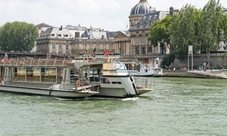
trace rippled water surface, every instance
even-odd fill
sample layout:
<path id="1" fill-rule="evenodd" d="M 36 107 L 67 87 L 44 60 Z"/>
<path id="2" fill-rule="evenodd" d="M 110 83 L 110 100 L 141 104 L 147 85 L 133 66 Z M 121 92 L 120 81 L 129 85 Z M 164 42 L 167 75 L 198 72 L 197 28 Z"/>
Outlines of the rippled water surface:
<path id="1" fill-rule="evenodd" d="M 226 84 L 227 80 L 209 79 L 168 78 L 148 78 L 155 83 L 155 91 L 144 94 L 138 98 L 128 99 L 102 99 L 70 100 L 65 100 L 47 97 L 18 95 L 5 93 L 0 93 L 0 136 L 39 136 L 37 135 L 46 136 L 116 136 L 189 136 L 222 136 L 227 135 L 227 89 Z"/>

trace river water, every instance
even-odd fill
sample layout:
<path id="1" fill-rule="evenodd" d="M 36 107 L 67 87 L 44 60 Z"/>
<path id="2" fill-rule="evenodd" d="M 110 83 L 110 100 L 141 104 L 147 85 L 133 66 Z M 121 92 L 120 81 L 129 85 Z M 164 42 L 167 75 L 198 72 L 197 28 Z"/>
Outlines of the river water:
<path id="1" fill-rule="evenodd" d="M 65 100 L 48 97 L 19 95 L 4 93 L 0 93 L 0 136 L 209 136 L 227 136 L 227 91 L 226 80 L 218 79 L 205 79 L 183 78 L 162 78 L 150 78 L 148 79 L 155 83 L 155 91 L 144 94 L 138 98 L 126 99 L 98 99 L 74 100 Z"/>

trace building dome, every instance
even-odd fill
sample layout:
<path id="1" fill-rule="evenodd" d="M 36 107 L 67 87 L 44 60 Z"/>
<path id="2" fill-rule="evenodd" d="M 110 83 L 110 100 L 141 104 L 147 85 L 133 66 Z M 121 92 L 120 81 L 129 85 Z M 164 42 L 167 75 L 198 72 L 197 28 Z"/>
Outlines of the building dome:
<path id="1" fill-rule="evenodd" d="M 148 13 L 153 12 L 155 9 L 152 7 L 150 5 L 147 1 L 148 0 L 140 0 L 140 2 L 132 8 L 131 13 L 130 11 L 130 16 L 137 15 L 144 15 Z"/>

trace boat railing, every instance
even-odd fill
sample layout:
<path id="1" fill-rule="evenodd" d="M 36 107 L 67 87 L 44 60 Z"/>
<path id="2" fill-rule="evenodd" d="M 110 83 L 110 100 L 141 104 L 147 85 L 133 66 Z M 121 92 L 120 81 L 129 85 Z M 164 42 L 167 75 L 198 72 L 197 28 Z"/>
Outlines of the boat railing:
<path id="1" fill-rule="evenodd" d="M 155 87 L 155 83 L 149 80 L 149 78 L 134 77 L 133 77 L 135 85 L 138 87 L 142 88 L 146 88 L 153 89 Z"/>
<path id="2" fill-rule="evenodd" d="M 109 57 L 100 56 L 97 56 L 93 57 L 78 57 L 71 59 L 74 60 L 76 62 L 114 62 L 119 61 L 119 57 L 113 57 L 109 56 Z"/>
<path id="3" fill-rule="evenodd" d="M 46 89 L 54 90 L 65 91 L 72 91 L 83 90 L 89 88 L 93 91 L 99 91 L 93 87 L 98 85 L 99 84 L 94 85 L 96 84 L 93 85 L 89 83 L 85 82 L 82 81 L 79 87 L 77 84 L 77 82 L 70 80 L 72 82 L 69 82 L 65 80 L 62 82 L 67 82 L 62 84 L 58 84 L 55 82 L 48 82 L 32 81 L 16 81 L 8 80 L 4 81 L 4 79 L 1 83 L 1 85 L 9 86 L 13 87 L 17 87 L 21 88 L 21 87 L 25 88 L 29 88 Z"/>

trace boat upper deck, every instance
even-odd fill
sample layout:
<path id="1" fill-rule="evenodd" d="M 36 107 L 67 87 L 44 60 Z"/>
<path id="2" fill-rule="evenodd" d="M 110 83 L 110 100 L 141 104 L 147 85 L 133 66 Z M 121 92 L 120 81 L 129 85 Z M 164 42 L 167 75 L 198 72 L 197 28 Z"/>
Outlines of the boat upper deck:
<path id="1" fill-rule="evenodd" d="M 16 58 L 6 59 L 2 59 L 0 63 L 0 66 L 6 66 L 23 67 L 36 67 L 34 66 L 41 67 L 39 66 L 46 67 L 65 67 L 76 66 L 74 65 L 75 63 L 77 67 L 80 67 L 84 65 L 94 65 L 101 64 L 104 62 L 110 62 L 117 61 L 118 58 L 116 57 L 108 57 L 110 58 L 102 57 L 96 57 L 91 59 L 82 57 L 74 58 L 73 59 L 69 58 L 65 57 L 67 58 L 48 58 L 44 59 L 26 58 Z"/>

